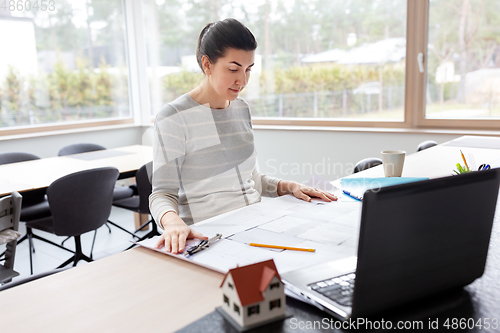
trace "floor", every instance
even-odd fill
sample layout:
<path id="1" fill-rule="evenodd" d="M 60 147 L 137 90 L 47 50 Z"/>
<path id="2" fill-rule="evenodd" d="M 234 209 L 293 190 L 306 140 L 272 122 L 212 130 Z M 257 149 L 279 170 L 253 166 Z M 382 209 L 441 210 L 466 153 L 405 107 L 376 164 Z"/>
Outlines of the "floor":
<path id="1" fill-rule="evenodd" d="M 130 241 L 132 236 L 115 227 L 111 226 L 111 234 L 106 226 L 104 226 L 98 229 L 92 257 L 96 260 L 121 252 L 131 245 Z M 35 250 L 33 256 L 33 266 L 34 274 L 40 273 L 51 270 L 57 267 L 72 256 L 72 253 L 59 248 L 39 240 L 33 239 Z M 29 259 L 28 240 L 19 243 L 16 250 L 15 263 L 14 269 L 21 275 L 13 279 L 13 281 L 30 276 L 30 264 Z M 110 220 L 128 230 L 132 231 L 135 229 L 133 212 L 119 208 L 113 206 L 109 219 Z M 89 256 L 94 232 L 88 232 L 82 236 L 82 249 L 84 254 Z M 61 237 L 37 230 L 32 230 L 35 234 L 59 244 L 66 238 Z M 74 239 L 69 239 L 63 245 L 74 251 Z M 23 236 L 25 233 L 25 224 L 21 222 L 19 230 Z M 149 231 L 142 231 L 136 234 L 140 236 L 145 234 Z M 78 263 L 78 266 L 88 264 L 83 260 Z M 2 253 L 5 246 L 1 246 L 0 249 Z"/>

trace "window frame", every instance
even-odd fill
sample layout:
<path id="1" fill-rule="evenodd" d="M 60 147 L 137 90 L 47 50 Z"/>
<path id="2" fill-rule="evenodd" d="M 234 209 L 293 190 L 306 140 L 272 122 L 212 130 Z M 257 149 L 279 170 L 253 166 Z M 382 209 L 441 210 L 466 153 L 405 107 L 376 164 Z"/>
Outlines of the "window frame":
<path id="1" fill-rule="evenodd" d="M 314 128 L 331 127 L 357 128 L 420 129 L 497 130 L 500 126 L 500 119 L 425 119 L 425 112 L 426 103 L 425 94 L 427 79 L 427 50 L 430 1 L 423 1 L 407 0 L 407 43 L 406 58 L 404 120 L 347 120 L 331 118 L 298 118 L 258 117 L 253 118 L 253 125 L 310 127 Z M 131 124 L 141 126 L 150 126 L 155 119 L 151 115 L 151 108 L 147 70 L 147 59 L 144 30 L 142 24 L 142 1 L 122 0 L 122 4 L 124 8 L 125 24 L 126 54 L 128 58 L 129 76 L 129 92 L 131 115 L 126 118 L 115 118 L 65 123 L 42 124 L 31 126 L 0 128 L 0 138 L 10 136 L 85 128 Z M 424 53 L 424 73 L 419 72 L 417 60 L 417 53 Z"/>
<path id="2" fill-rule="evenodd" d="M 140 125 L 150 125 L 151 121 L 149 115 L 145 110 L 150 110 L 149 99 L 149 86 L 144 84 L 147 80 L 147 68 L 142 66 L 146 65 L 145 43 L 144 34 L 142 29 L 137 30 L 138 26 L 137 22 L 142 22 L 142 17 L 141 4 L 139 1 L 127 0 L 122 0 L 121 3 L 124 11 L 125 41 L 126 48 L 125 53 L 128 63 L 129 80 L 128 81 L 130 116 L 120 118 L 90 119 L 74 122 L 65 122 L 9 127 L 0 128 L 0 139 L 5 137 L 14 136 L 22 136 L 39 133 L 71 130 L 75 129 L 96 128 L 107 126 Z"/>

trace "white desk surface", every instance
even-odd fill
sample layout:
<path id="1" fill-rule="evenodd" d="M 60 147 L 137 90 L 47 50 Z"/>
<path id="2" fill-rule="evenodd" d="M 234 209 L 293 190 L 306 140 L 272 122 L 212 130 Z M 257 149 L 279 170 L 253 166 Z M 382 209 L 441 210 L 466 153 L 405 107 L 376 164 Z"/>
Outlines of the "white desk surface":
<path id="1" fill-rule="evenodd" d="M 145 164 L 152 160 L 152 147 L 138 145 L 134 145 L 103 151 L 91 152 L 82 154 L 48 158 L 23 162 L 0 165 L 0 195 L 8 194 L 13 191 L 23 192 L 22 191 L 48 187 L 55 180 L 68 174 L 84 170 L 95 168 L 112 166 L 117 168 L 120 173 L 135 171 Z M 101 154 L 107 151 L 111 156 L 113 152 L 126 153 L 121 155 L 106 157 Z M 103 158 L 91 159 L 82 159 L 83 155 L 91 156 L 97 154 Z"/>

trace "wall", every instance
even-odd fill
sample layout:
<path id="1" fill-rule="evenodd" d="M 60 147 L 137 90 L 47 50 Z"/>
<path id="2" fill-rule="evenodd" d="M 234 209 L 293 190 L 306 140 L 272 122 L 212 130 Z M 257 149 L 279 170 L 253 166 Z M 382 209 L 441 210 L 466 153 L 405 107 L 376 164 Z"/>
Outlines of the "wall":
<path id="1" fill-rule="evenodd" d="M 445 142 L 461 136 L 457 134 L 435 134 L 403 133 L 338 131 L 276 130 L 258 129 L 254 131 L 261 172 L 266 174 L 284 179 L 305 182 L 315 173 L 330 181 L 351 174 L 355 164 L 360 160 L 369 157 L 380 157 L 380 151 L 385 150 L 404 150 L 409 154 L 416 152 L 418 144 L 427 140 L 433 140 L 439 143 Z"/>
<path id="2" fill-rule="evenodd" d="M 432 134 L 375 132 L 339 130 L 335 131 L 323 130 L 284 130 L 262 129 L 255 128 L 255 139 L 261 172 L 275 177 L 302 182 L 307 181 L 315 173 L 330 181 L 351 173 L 355 163 L 360 160 L 367 157 L 380 157 L 380 151 L 388 149 L 404 149 L 408 154 L 416 152 L 419 143 L 426 140 L 434 140 L 441 143 L 461 136 L 457 134 Z M 138 144 L 143 143 L 143 135 L 147 127 L 125 127 L 123 128 L 109 129 L 87 132 L 77 132 L 55 135 L 0 141 L 0 152 L 21 151 L 32 153 L 42 157 L 49 157 L 56 156 L 59 149 L 68 144 L 83 142 L 96 143 L 109 148 Z"/>
<path id="3" fill-rule="evenodd" d="M 130 145 L 141 144 L 142 138 L 143 128 L 137 126 L 133 127 L 128 126 L 119 128 L 90 131 L 75 131 L 62 134 L 57 134 L 49 133 L 48 135 L 37 137 L 29 137 L 18 139 L 2 140 L 0 136 L 0 152 L 11 152 L 15 151 L 32 153 L 43 158 L 57 156 L 58 151 L 63 147 L 70 144 L 79 143 L 93 143 L 101 145 L 107 148 L 113 148 Z"/>

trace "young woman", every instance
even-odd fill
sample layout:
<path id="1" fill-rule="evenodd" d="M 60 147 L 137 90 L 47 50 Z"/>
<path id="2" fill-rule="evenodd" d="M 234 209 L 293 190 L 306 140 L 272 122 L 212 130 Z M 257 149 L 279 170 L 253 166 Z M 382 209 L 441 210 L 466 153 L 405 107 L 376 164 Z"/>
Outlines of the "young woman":
<path id="1" fill-rule="evenodd" d="M 189 225 L 235 209 L 259 202 L 262 196 L 274 197 L 290 194 L 309 202 L 313 196 L 329 201 L 338 199 L 332 194 L 314 189 L 295 182 L 278 179 L 259 173 L 254 143 L 250 110 L 248 104 L 238 96 L 249 80 L 257 43 L 252 33 L 237 20 L 227 19 L 206 25 L 200 33 L 196 55 L 198 63 L 205 75 L 204 79 L 198 87 L 164 106 L 156 117 L 155 129 L 153 169 L 153 189 L 150 199 L 150 209 L 153 217 L 164 231 L 156 246 L 175 254 L 184 251 L 186 238 L 208 239 L 203 235 L 191 229 Z"/>

